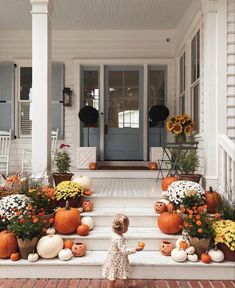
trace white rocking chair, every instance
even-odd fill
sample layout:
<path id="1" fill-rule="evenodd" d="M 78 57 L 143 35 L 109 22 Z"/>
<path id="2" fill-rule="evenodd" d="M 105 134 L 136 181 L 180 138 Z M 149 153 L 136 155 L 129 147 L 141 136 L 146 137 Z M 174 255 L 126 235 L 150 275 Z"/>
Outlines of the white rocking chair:
<path id="1" fill-rule="evenodd" d="M 8 133 L 8 131 L 0 131 L 0 174 L 5 174 L 7 177 L 9 170 L 9 156 L 10 152 L 11 136 L 11 128 Z"/>
<path id="2" fill-rule="evenodd" d="M 24 173 L 25 172 L 29 172 L 31 169 L 31 158 L 32 150 L 30 149 L 24 149 L 23 152 L 22 167 L 21 167 L 23 175 Z M 52 169 L 54 165 L 55 153 L 56 155 L 56 150 L 58 135 L 58 128 L 56 131 L 52 131 L 51 134 L 51 163 Z"/>

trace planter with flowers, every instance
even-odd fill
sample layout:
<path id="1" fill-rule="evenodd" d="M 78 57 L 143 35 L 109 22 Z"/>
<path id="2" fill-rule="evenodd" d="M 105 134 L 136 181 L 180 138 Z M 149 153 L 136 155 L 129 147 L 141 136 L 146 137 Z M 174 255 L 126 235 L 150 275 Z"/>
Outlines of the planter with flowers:
<path id="1" fill-rule="evenodd" d="M 194 129 L 195 129 L 195 125 L 190 116 L 189 116 L 185 114 L 181 114 L 183 115 L 173 116 L 168 120 L 166 125 L 168 131 L 175 135 L 176 144 L 177 143 L 185 143 L 186 141 L 186 136 L 191 134 Z"/>
<path id="2" fill-rule="evenodd" d="M 57 186 L 55 190 L 55 194 L 54 194 L 59 206 L 61 207 L 65 207 L 67 199 L 69 202 L 69 206 L 72 207 L 80 207 L 82 203 L 84 191 L 80 184 L 72 181 L 64 181 L 57 185 Z"/>
<path id="3" fill-rule="evenodd" d="M 221 250 L 222 250 L 225 256 L 225 259 L 231 261 L 235 261 L 235 222 L 230 220 L 221 220 L 214 223 L 213 226 L 215 233 L 214 244 L 219 246 Z"/>
<path id="4" fill-rule="evenodd" d="M 37 213 L 35 213 L 35 209 L 30 206 L 28 206 L 25 210 L 25 214 L 20 211 L 16 211 L 15 213 L 15 217 L 12 218 L 11 221 L 8 226 L 8 230 L 14 232 L 17 237 L 17 240 L 21 256 L 23 259 L 27 259 L 28 255 L 34 251 L 36 247 L 37 243 L 39 239 L 42 235 L 43 233 L 43 229 L 44 225 L 42 220 L 43 212 Z"/>
<path id="5" fill-rule="evenodd" d="M 55 162 L 57 169 L 58 172 L 53 174 L 54 181 L 56 186 L 63 181 L 66 181 L 71 180 L 72 176 L 74 175 L 73 173 L 69 173 L 69 171 L 71 164 L 71 159 L 69 151 L 70 145 L 65 144 L 61 144 L 60 146 L 60 150 L 56 152 L 55 157 Z"/>

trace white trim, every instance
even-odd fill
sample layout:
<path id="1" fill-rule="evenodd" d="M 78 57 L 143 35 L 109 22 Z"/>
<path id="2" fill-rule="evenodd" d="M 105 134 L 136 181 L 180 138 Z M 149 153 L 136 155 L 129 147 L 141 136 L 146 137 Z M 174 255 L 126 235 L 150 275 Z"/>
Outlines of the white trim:
<path id="1" fill-rule="evenodd" d="M 148 64 L 144 64 L 143 77 L 143 160 L 146 161 L 147 161 L 148 157 L 148 153 L 147 149 L 148 145 L 148 75 Z"/>
<path id="2" fill-rule="evenodd" d="M 103 64 L 101 64 L 99 68 L 99 77 L 100 95 L 100 103 L 99 105 L 100 109 L 99 113 L 100 118 L 99 123 L 99 130 L 100 134 L 99 141 L 100 139 L 99 145 L 100 143 L 99 155 L 100 161 L 104 161 L 104 155 L 105 141 L 104 136 L 105 138 L 105 132 L 104 128 L 105 122 L 104 116 L 105 104 L 105 94 L 104 96 L 105 90 L 104 86 L 105 76 L 105 69 Z"/>

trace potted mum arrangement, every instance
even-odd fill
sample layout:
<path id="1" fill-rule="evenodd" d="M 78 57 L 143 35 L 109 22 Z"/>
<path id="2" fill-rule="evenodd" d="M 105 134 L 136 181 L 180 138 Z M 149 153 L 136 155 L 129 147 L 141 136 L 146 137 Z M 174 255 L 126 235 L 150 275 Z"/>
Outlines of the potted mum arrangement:
<path id="1" fill-rule="evenodd" d="M 56 189 L 55 187 L 55 192 L 54 194 L 59 206 L 61 207 L 65 207 L 67 199 L 69 202 L 69 206 L 72 207 L 80 207 L 82 203 L 84 191 L 80 184 L 76 182 L 70 181 L 64 181 L 57 185 Z"/>
<path id="2" fill-rule="evenodd" d="M 60 146 L 60 150 L 56 152 L 55 157 L 55 164 L 57 168 L 58 173 L 53 173 L 54 182 L 56 187 L 60 182 L 70 180 L 74 174 L 73 173 L 69 173 L 69 171 L 71 164 L 71 159 L 69 151 L 70 145 L 66 144 L 61 144 Z"/>
<path id="3" fill-rule="evenodd" d="M 36 213 L 35 209 L 30 205 L 25 208 L 25 213 L 23 213 L 19 210 L 15 212 L 15 216 L 13 217 L 8 225 L 8 230 L 14 232 L 14 233 L 17 237 L 17 241 L 19 248 L 21 256 L 23 259 L 27 259 L 28 255 L 34 251 L 38 241 L 40 237 L 43 233 L 44 224 L 42 220 L 42 217 L 44 213 L 43 211 L 38 213 Z"/>
<path id="4" fill-rule="evenodd" d="M 167 130 L 176 136 L 176 138 L 175 138 L 177 143 L 182 143 L 186 142 L 186 135 L 190 135 L 195 128 L 195 125 L 191 118 L 191 117 L 186 114 L 181 114 L 183 115 L 173 116 L 168 120 L 166 124 Z"/>

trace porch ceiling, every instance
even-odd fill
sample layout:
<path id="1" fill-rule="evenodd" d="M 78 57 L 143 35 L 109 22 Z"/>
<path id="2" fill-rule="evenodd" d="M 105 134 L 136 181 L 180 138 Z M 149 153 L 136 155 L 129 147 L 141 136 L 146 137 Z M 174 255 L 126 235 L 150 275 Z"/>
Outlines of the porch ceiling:
<path id="1" fill-rule="evenodd" d="M 54 0 L 53 29 L 58 30 L 93 30 L 114 29 L 118 30 L 125 29 L 174 29 L 176 25 L 192 2 L 197 1 L 200 5 L 200 0 L 78 0 Z M 0 0 L 0 30 L 31 30 L 31 5 L 29 0 Z"/>

